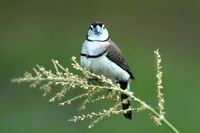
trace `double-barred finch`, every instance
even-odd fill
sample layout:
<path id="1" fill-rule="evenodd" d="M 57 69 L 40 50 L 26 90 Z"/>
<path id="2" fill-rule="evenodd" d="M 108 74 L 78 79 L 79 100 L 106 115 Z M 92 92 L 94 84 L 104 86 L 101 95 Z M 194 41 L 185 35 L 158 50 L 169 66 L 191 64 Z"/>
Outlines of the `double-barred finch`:
<path id="1" fill-rule="evenodd" d="M 86 36 L 86 40 L 84 42 L 82 46 L 81 55 L 81 65 L 91 72 L 92 72 L 99 75 L 103 75 L 113 81 L 113 83 L 119 83 L 122 90 L 127 89 L 129 90 L 130 88 L 131 79 L 134 79 L 133 75 L 128 64 L 124 58 L 123 57 L 121 51 L 115 43 L 110 39 L 108 31 L 103 23 L 99 22 L 95 22 L 90 25 L 88 32 Z M 128 100 L 128 96 L 124 94 L 121 94 L 121 99 L 123 100 L 122 105 L 122 109 L 124 110 L 128 109 L 131 105 L 130 106 L 130 101 Z M 127 111 L 124 115 L 127 119 L 132 119 L 132 113 L 131 111 Z"/>

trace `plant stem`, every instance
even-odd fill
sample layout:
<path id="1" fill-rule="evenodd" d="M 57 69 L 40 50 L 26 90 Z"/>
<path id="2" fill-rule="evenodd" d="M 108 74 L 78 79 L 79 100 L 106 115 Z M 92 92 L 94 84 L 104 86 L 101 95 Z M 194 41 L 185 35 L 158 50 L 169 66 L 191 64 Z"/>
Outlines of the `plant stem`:
<path id="1" fill-rule="evenodd" d="M 133 101 L 137 101 L 137 102 L 145 107 L 155 115 L 162 121 L 175 133 L 180 133 L 168 120 L 163 117 L 160 117 L 162 116 L 147 104 L 141 100 L 136 97 L 132 94 L 132 95 L 129 96 L 135 100 Z"/>

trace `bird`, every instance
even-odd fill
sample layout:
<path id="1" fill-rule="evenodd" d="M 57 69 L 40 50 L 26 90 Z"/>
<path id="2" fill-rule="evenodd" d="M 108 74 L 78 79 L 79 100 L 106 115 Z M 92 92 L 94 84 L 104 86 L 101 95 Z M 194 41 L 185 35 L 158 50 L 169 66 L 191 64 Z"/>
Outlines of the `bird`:
<path id="1" fill-rule="evenodd" d="M 104 23 L 99 21 L 98 21 L 91 24 L 86 35 L 86 38 L 82 45 L 80 56 L 80 63 L 82 67 L 91 72 L 98 75 L 102 75 L 112 80 L 113 83 L 117 83 L 119 84 L 121 89 L 126 90 L 130 90 L 130 86 L 131 80 L 135 79 L 134 78 L 133 74 L 127 62 L 123 56 L 121 51 L 119 47 L 111 40 L 109 33 Z M 122 109 L 125 110 L 131 108 L 131 104 L 126 94 L 121 94 L 122 105 Z M 131 120 L 132 118 L 132 112 L 130 111 L 124 111 L 124 117 Z"/>

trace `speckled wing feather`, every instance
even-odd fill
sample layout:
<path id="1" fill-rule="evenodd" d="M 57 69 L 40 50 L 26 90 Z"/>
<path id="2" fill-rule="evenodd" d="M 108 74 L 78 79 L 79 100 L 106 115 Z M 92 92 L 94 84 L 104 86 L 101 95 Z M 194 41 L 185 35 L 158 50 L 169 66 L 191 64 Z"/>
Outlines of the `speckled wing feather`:
<path id="1" fill-rule="evenodd" d="M 107 57 L 107 58 L 115 63 L 124 70 L 128 73 L 129 73 L 131 79 L 134 79 L 134 77 L 126 60 L 123 58 L 120 50 L 117 46 L 113 41 L 109 40 L 110 45 L 108 46 Z"/>

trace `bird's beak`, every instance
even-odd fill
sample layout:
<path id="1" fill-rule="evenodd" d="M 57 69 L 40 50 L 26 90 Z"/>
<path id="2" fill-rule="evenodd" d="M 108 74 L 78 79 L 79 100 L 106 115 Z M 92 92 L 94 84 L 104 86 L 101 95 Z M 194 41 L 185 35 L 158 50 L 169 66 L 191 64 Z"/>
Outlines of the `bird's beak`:
<path id="1" fill-rule="evenodd" d="M 96 26 L 95 30 L 95 34 L 100 35 L 102 32 L 102 28 L 100 26 Z"/>

